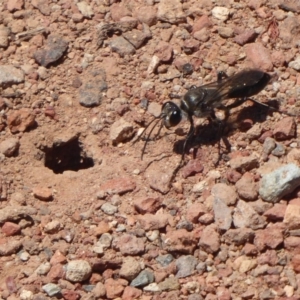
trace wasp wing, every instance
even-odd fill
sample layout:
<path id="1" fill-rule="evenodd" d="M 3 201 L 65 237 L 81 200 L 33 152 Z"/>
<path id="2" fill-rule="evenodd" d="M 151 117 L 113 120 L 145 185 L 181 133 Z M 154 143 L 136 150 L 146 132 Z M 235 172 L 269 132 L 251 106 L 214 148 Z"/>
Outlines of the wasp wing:
<path id="1" fill-rule="evenodd" d="M 198 87 L 206 91 L 206 97 L 203 97 L 203 101 L 200 105 L 205 105 L 209 107 L 215 107 L 222 106 L 222 101 L 233 98 L 247 98 L 252 96 L 260 92 L 269 82 L 271 77 L 269 74 L 257 69 L 248 69 L 237 73 L 234 75 L 219 81 L 214 82 L 200 87 Z"/>

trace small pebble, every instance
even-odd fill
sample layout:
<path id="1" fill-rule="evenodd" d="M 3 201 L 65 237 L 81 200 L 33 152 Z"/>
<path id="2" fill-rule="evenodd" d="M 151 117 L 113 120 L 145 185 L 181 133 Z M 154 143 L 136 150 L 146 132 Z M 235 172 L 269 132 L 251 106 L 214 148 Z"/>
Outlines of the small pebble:
<path id="1" fill-rule="evenodd" d="M 61 288 L 56 284 L 52 283 L 48 283 L 48 284 L 42 286 L 42 288 L 46 293 L 49 297 L 54 297 L 56 295 L 60 294 L 61 290 Z"/>
<path id="2" fill-rule="evenodd" d="M 275 156 L 279 157 L 285 154 L 286 150 L 285 146 L 283 144 L 279 143 L 277 143 L 275 148 L 274 149 L 271 153 Z"/>
<path id="3" fill-rule="evenodd" d="M 29 300 L 33 299 L 33 295 L 34 295 L 32 291 L 26 290 L 22 290 L 20 294 L 20 299 L 23 300 Z"/>
<path id="4" fill-rule="evenodd" d="M 130 285 L 136 287 L 143 287 L 153 282 L 154 280 L 154 275 L 152 271 L 147 270 L 143 270 L 135 279 L 133 279 Z"/>
<path id="5" fill-rule="evenodd" d="M 167 266 L 174 260 L 174 258 L 171 254 L 167 254 L 165 255 L 161 255 L 156 258 L 156 260 L 162 267 L 166 267 Z"/>
<path id="6" fill-rule="evenodd" d="M 212 9 L 212 13 L 213 17 L 214 17 L 220 20 L 225 21 L 229 18 L 229 16 L 230 12 L 228 8 L 224 7 L 221 7 L 217 6 Z"/>
<path id="7" fill-rule="evenodd" d="M 263 152 L 267 154 L 268 155 L 275 149 L 276 145 L 276 143 L 274 139 L 270 137 L 267 137 L 264 142 L 263 145 Z"/>
<path id="8" fill-rule="evenodd" d="M 109 215 L 113 215 L 118 212 L 118 208 L 115 206 L 107 202 L 105 203 L 101 206 L 101 210 L 105 213 Z"/>
<path id="9" fill-rule="evenodd" d="M 83 260 L 73 260 L 68 263 L 66 267 L 66 279 L 71 281 L 72 282 L 81 282 L 89 278 L 91 274 L 92 270 L 92 269 L 90 265 L 87 261 Z"/>
<path id="10" fill-rule="evenodd" d="M 19 254 L 19 258 L 23 261 L 28 261 L 29 257 L 30 259 L 30 255 L 27 251 L 23 251 Z"/>
<path id="11" fill-rule="evenodd" d="M 292 192 L 297 187 L 300 185 L 300 168 L 296 165 L 292 163 L 283 166 L 277 169 L 270 173 L 265 174 L 262 178 L 260 182 L 259 194 L 263 200 L 274 203 L 278 202 L 282 197 Z"/>

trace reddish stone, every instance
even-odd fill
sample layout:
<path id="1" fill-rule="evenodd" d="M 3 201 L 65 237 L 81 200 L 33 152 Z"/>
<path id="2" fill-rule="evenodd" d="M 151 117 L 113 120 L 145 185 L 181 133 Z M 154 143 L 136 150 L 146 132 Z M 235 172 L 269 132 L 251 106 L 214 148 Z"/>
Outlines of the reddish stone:
<path id="1" fill-rule="evenodd" d="M 0 143 L 0 153 L 4 154 L 6 157 L 10 157 L 14 156 L 19 148 L 20 144 L 19 140 L 16 138 L 8 138 L 1 142 Z"/>
<path id="2" fill-rule="evenodd" d="M 136 187 L 136 183 L 130 178 L 126 177 L 121 177 L 117 178 L 110 180 L 107 181 L 100 186 L 100 190 L 104 192 L 104 193 L 113 194 L 120 194 L 118 195 L 124 194 L 124 193 L 133 191 Z"/>
<path id="3" fill-rule="evenodd" d="M 116 244 L 116 245 L 120 250 L 123 255 L 137 255 L 143 253 L 145 249 L 145 245 L 143 240 L 142 238 L 138 238 L 135 236 L 128 234 L 124 234 L 119 238 L 117 239 Z"/>
<path id="4" fill-rule="evenodd" d="M 106 280 L 104 284 L 105 285 L 106 293 L 107 298 L 112 299 L 114 299 L 121 296 L 123 292 L 126 285 L 127 285 L 126 282 L 128 281 L 121 279 L 115 280 L 111 278 L 110 278 Z"/>
<path id="5" fill-rule="evenodd" d="M 243 299 L 254 299 L 258 297 L 256 297 L 257 293 L 257 288 L 251 287 L 249 287 L 246 292 L 245 292 L 241 295 Z"/>
<path id="6" fill-rule="evenodd" d="M 154 272 L 155 282 L 157 283 L 161 282 L 169 276 L 169 274 L 164 270 L 159 270 Z M 177 272 L 176 268 L 175 269 Z"/>
<path id="7" fill-rule="evenodd" d="M 283 241 L 283 236 L 282 229 L 278 226 L 273 225 L 262 230 L 257 230 L 256 233 L 254 240 L 254 244 L 258 249 L 259 251 L 263 251 L 268 247 L 272 249 L 274 249 L 278 247 Z"/>
<path id="8" fill-rule="evenodd" d="M 231 267 L 227 267 L 225 268 L 220 268 L 218 271 L 218 277 L 221 278 L 228 278 L 233 272 L 233 271 Z"/>
<path id="9" fill-rule="evenodd" d="M 267 131 L 263 133 L 258 139 L 258 140 L 260 143 L 264 143 L 265 139 L 269 137 L 272 137 L 273 135 L 272 131 Z"/>
<path id="10" fill-rule="evenodd" d="M 178 57 L 174 59 L 173 63 L 177 69 L 181 72 L 183 71 L 183 69 L 184 65 L 188 62 L 185 58 L 181 57 Z"/>
<path id="11" fill-rule="evenodd" d="M 206 225 L 213 223 L 214 219 L 214 215 L 210 213 L 206 213 L 206 214 L 201 215 L 198 220 L 199 222 L 200 223 Z"/>
<path id="12" fill-rule="evenodd" d="M 11 294 L 17 292 L 18 288 L 14 277 L 13 276 L 9 276 L 5 279 L 5 283 L 8 290 Z"/>
<path id="13" fill-rule="evenodd" d="M 237 192 L 241 198 L 248 200 L 253 200 L 257 199 L 258 195 L 258 188 L 257 184 L 256 184 L 252 174 L 247 172 L 242 176 L 242 178 L 241 179 L 237 181 L 235 187 L 236 185 Z"/>
<path id="14" fill-rule="evenodd" d="M 220 300 L 231 300 L 232 298 L 231 299 L 231 294 L 229 290 L 224 287 L 218 287 L 217 290 L 217 299 Z"/>
<path id="15" fill-rule="evenodd" d="M 47 275 L 51 282 L 58 282 L 58 280 L 64 278 L 65 274 L 65 271 L 62 265 L 61 264 L 57 264 L 53 266 L 52 266 L 50 270 Z"/>
<path id="16" fill-rule="evenodd" d="M 257 167 L 259 163 L 258 160 L 258 158 L 254 156 L 239 156 L 231 159 L 229 162 L 231 168 L 243 173 Z"/>
<path id="17" fill-rule="evenodd" d="M 26 108 L 14 111 L 8 114 L 7 121 L 8 126 L 11 132 L 14 134 L 14 133 L 23 132 L 34 125 L 35 123 L 35 117 L 31 110 L 27 109 L 24 109 Z"/>
<path id="18" fill-rule="evenodd" d="M 94 288 L 93 291 L 93 293 L 96 299 L 102 299 L 103 296 L 105 299 L 106 291 L 104 284 L 102 282 L 98 282 Z"/>
<path id="19" fill-rule="evenodd" d="M 131 286 L 127 286 L 124 290 L 122 297 L 122 300 L 132 300 L 137 299 L 142 295 L 142 291 L 141 290 Z"/>
<path id="20" fill-rule="evenodd" d="M 258 214 L 256 210 L 253 207 L 255 203 L 252 205 L 242 200 L 239 200 L 234 211 L 233 218 L 233 222 L 235 226 L 240 228 L 249 227 L 255 230 L 258 229 L 263 228 L 267 225 L 266 224 L 265 218 Z"/>
<path id="21" fill-rule="evenodd" d="M 282 221 L 284 217 L 286 210 L 287 206 L 286 204 L 276 203 L 275 205 L 264 213 L 264 216 L 266 216 L 268 220 L 275 222 L 278 221 Z"/>
<path id="22" fill-rule="evenodd" d="M 242 46 L 243 45 L 247 43 L 251 42 L 256 38 L 257 34 L 254 29 L 246 29 L 245 31 L 235 36 L 234 41 L 238 44 Z"/>
<path id="23" fill-rule="evenodd" d="M 66 289 L 63 289 L 61 292 L 64 299 L 67 300 L 77 300 L 81 298 L 79 297 L 81 297 L 79 293 L 75 291 Z"/>
<path id="24" fill-rule="evenodd" d="M 17 234 L 21 231 L 21 229 L 19 225 L 11 222 L 5 222 L 2 227 L 2 232 L 7 236 L 11 236 Z"/>
<path id="25" fill-rule="evenodd" d="M 99 222 L 97 227 L 92 229 L 91 232 L 91 234 L 96 236 L 98 237 L 102 235 L 103 233 L 107 233 L 112 230 L 111 229 L 108 223 L 104 221 L 101 221 Z"/>
<path id="26" fill-rule="evenodd" d="M 234 188 L 231 186 L 224 183 L 217 183 L 212 187 L 211 192 L 214 198 L 218 198 L 219 200 L 223 202 L 227 205 L 235 205 L 237 200 L 237 194 Z"/>
<path id="27" fill-rule="evenodd" d="M 139 274 L 142 269 L 139 261 L 134 258 L 130 256 L 123 258 L 123 263 L 121 268 L 119 271 L 119 275 L 121 278 L 125 278 L 126 280 L 131 281 Z"/>
<path id="28" fill-rule="evenodd" d="M 52 266 L 58 264 L 63 264 L 67 262 L 67 258 L 66 260 L 65 254 L 64 256 L 59 250 L 56 250 L 56 251 L 52 257 L 51 256 L 50 263 Z"/>
<path id="29" fill-rule="evenodd" d="M 264 280 L 265 283 L 268 284 L 268 287 L 274 287 L 278 288 L 278 282 L 280 282 L 280 275 L 278 275 L 278 272 L 276 275 L 272 274 L 263 276 Z M 273 269 L 271 268 L 270 267 L 268 271 Z"/>
<path id="30" fill-rule="evenodd" d="M 168 221 L 170 217 L 170 215 L 166 214 L 159 214 L 155 215 L 151 214 L 144 214 L 146 215 L 142 215 L 138 216 L 138 219 L 143 229 L 147 230 L 145 231 L 152 230 L 161 229 L 165 227 L 168 223 Z"/>
<path id="31" fill-rule="evenodd" d="M 295 136 L 296 132 L 296 125 L 295 121 L 293 117 L 286 117 L 276 123 L 273 130 L 273 133 L 276 140 L 283 140 L 291 138 Z"/>
<path id="32" fill-rule="evenodd" d="M 241 245 L 245 244 L 248 242 L 252 242 L 254 238 L 255 234 L 253 230 L 249 228 L 238 228 L 234 229 L 229 229 L 223 236 L 224 240 L 226 244 L 232 244 L 232 243 L 238 246 Z"/>
<path id="33" fill-rule="evenodd" d="M 300 227 L 300 206 L 296 204 L 291 204 L 289 203 L 286 208 L 284 216 L 284 222 L 290 230 L 291 229 L 299 229 Z M 296 202 L 295 200 L 294 203 Z"/>
<path id="34" fill-rule="evenodd" d="M 129 10 L 123 5 L 119 3 L 113 3 L 110 7 L 111 18 L 112 18 L 115 22 L 120 21 L 121 18 L 127 16 L 131 16 L 131 14 Z"/>
<path id="35" fill-rule="evenodd" d="M 85 18 L 84 17 L 82 14 L 78 13 L 74 13 L 73 15 L 72 13 L 72 17 L 71 15 L 73 21 L 76 23 L 83 22 L 81 21 Z"/>
<path id="36" fill-rule="evenodd" d="M 256 256 L 258 252 L 257 248 L 252 244 L 247 243 L 243 248 L 242 252 L 246 255 L 249 256 Z"/>
<path id="37" fill-rule="evenodd" d="M 157 45 L 157 46 L 154 54 L 158 57 L 160 61 L 165 62 L 169 62 L 172 57 L 173 53 L 173 49 L 172 47 L 169 43 L 162 41 Z"/>
<path id="38" fill-rule="evenodd" d="M 101 281 L 102 280 L 102 276 L 100 274 L 96 273 L 92 273 L 91 277 L 90 277 L 89 281 L 91 284 L 95 284 Z"/>
<path id="39" fill-rule="evenodd" d="M 62 57 L 68 47 L 68 42 L 62 38 L 63 37 L 58 34 L 52 34 L 47 37 L 47 39 L 45 44 L 46 45 L 41 48 L 37 50 L 33 53 L 33 57 L 38 64 L 44 67 L 46 67 L 51 64 L 57 61 L 61 57 Z"/>
<path id="40" fill-rule="evenodd" d="M 210 225 L 210 226 L 205 227 L 201 235 L 200 242 L 199 240 L 199 245 L 205 252 L 209 253 L 213 253 L 217 252 L 220 248 L 220 235 L 217 231 L 214 225 Z"/>
<path id="41" fill-rule="evenodd" d="M 291 200 L 290 199 L 289 204 L 293 205 L 297 205 L 300 206 L 300 198 L 295 198 Z"/>
<path id="42" fill-rule="evenodd" d="M 271 266 L 275 266 L 277 264 L 278 260 L 277 255 L 275 250 L 268 250 L 264 253 L 260 254 L 257 258 L 257 263 L 261 265 L 267 264 Z"/>
<path id="43" fill-rule="evenodd" d="M 286 157 L 287 159 L 287 163 L 296 163 L 294 164 L 299 165 L 300 163 L 300 149 L 295 148 L 291 149 L 291 152 L 290 150 Z"/>
<path id="44" fill-rule="evenodd" d="M 17 252 L 20 248 L 22 245 L 22 241 L 15 240 L 15 238 L 0 238 L 0 256 L 6 256 L 17 253 Z"/>
<path id="45" fill-rule="evenodd" d="M 44 111 L 45 116 L 47 116 L 53 119 L 54 119 L 56 115 L 55 108 L 52 106 L 47 106 Z"/>
<path id="46" fill-rule="evenodd" d="M 285 55 L 283 51 L 275 51 L 277 50 L 273 51 L 272 52 L 271 56 L 272 62 L 273 63 L 275 67 L 283 67 L 286 61 L 286 59 Z"/>
<path id="47" fill-rule="evenodd" d="M 247 4 L 249 7 L 250 8 L 254 10 L 259 9 L 261 7 L 262 3 L 262 1 L 260 0 L 249 0 L 247 3 Z"/>
<path id="48" fill-rule="evenodd" d="M 262 43 L 257 42 L 253 42 L 255 43 L 251 43 L 244 46 L 244 50 L 248 59 L 252 62 L 254 67 L 257 68 L 261 69 L 265 71 L 271 71 L 273 68 L 273 66 L 269 49 L 265 48 Z"/>
<path id="49" fill-rule="evenodd" d="M 188 53 L 189 53 L 197 51 L 199 49 L 199 45 L 200 45 L 199 41 L 198 41 L 194 39 L 188 39 L 184 41 L 183 48 L 187 54 Z"/>
<path id="50" fill-rule="evenodd" d="M 201 30 L 201 29 L 211 27 L 212 25 L 212 23 L 207 15 L 204 15 L 202 16 L 194 22 L 193 27 L 192 33 L 194 33 Z"/>
<path id="51" fill-rule="evenodd" d="M 198 239 L 194 232 L 188 232 L 187 230 L 183 229 L 178 229 L 180 230 L 169 231 L 164 237 L 164 248 L 168 251 L 173 252 L 173 251 L 190 254 L 193 253 L 198 241 Z"/>
<path id="52" fill-rule="evenodd" d="M 34 195 L 37 199 L 47 201 L 52 200 L 52 192 L 49 188 L 43 187 L 36 187 L 32 189 Z"/>
<path id="53" fill-rule="evenodd" d="M 292 296 L 290 297 L 281 297 L 275 298 L 278 300 L 299 300 L 299 297 L 297 296 Z M 281 294 L 282 294 L 285 292 L 283 291 Z M 280 289 L 279 291 L 281 292 Z M 250 299 L 249 297 L 248 299 Z"/>
<path id="54" fill-rule="evenodd" d="M 102 275 L 104 279 L 105 280 L 106 280 L 113 277 L 114 273 L 113 274 L 113 270 L 109 269 L 106 269 L 102 274 Z"/>
<path id="55" fill-rule="evenodd" d="M 148 6 L 142 6 L 137 9 L 136 14 L 137 19 L 142 23 L 144 23 L 148 25 L 149 26 L 155 25 L 157 21 L 156 11 L 154 7 Z"/>
<path id="56" fill-rule="evenodd" d="M 140 214 L 150 213 L 154 213 L 161 207 L 162 203 L 162 198 L 141 198 L 143 199 L 138 199 L 134 201 L 134 206 L 137 212 L 142 213 Z"/>
<path id="57" fill-rule="evenodd" d="M 296 273 L 300 273 L 300 254 L 297 254 L 293 256 L 291 262 L 293 268 Z"/>
<path id="58" fill-rule="evenodd" d="M 186 215 L 186 219 L 191 222 L 196 223 L 198 223 L 198 220 L 200 216 L 204 215 L 207 211 L 206 207 L 201 203 L 194 203 L 188 207 Z"/>
<path id="59" fill-rule="evenodd" d="M 21 10 L 24 5 L 24 0 L 8 0 L 7 3 L 7 9 L 9 12 L 13 12 L 17 10 Z"/>
<path id="60" fill-rule="evenodd" d="M 285 250 L 286 250 L 295 254 L 300 254 L 300 237 L 294 236 L 289 236 L 285 238 L 284 242 L 284 246 Z"/>
<path id="61" fill-rule="evenodd" d="M 195 159 L 196 160 L 191 160 L 182 168 L 181 173 L 182 171 L 182 177 L 184 178 L 188 178 L 186 177 L 192 176 L 203 171 L 204 167 L 203 166 L 199 160 Z"/>
<path id="62" fill-rule="evenodd" d="M 242 176 L 242 174 L 237 171 L 233 169 L 230 169 L 226 174 L 227 180 L 232 183 L 236 183 Z"/>

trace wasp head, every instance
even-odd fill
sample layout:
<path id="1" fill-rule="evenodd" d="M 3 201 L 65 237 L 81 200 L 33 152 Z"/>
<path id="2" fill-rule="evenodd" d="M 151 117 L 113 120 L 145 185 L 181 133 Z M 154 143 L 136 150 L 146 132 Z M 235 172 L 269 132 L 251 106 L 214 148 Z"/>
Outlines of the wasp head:
<path id="1" fill-rule="evenodd" d="M 142 152 L 141 159 L 142 159 L 148 142 L 153 131 L 156 126 L 159 122 L 161 119 L 161 124 L 159 128 L 158 132 L 156 136 L 159 135 L 160 131 L 161 130 L 163 125 L 168 129 L 179 124 L 182 118 L 182 116 L 181 109 L 174 103 L 169 101 L 163 104 L 161 114 L 157 117 L 152 120 L 146 127 L 140 136 L 137 140 L 138 140 L 143 137 L 146 132 L 146 131 L 151 125 L 151 124 L 155 122 L 154 126 L 153 126 L 149 132 L 149 133 L 146 138 Z"/>
<path id="2" fill-rule="evenodd" d="M 164 103 L 164 104 L 162 108 L 161 118 L 163 119 L 163 123 L 166 128 L 168 129 L 175 126 L 179 124 L 182 118 L 182 113 L 180 108 L 174 103 L 169 101 L 169 102 Z"/>

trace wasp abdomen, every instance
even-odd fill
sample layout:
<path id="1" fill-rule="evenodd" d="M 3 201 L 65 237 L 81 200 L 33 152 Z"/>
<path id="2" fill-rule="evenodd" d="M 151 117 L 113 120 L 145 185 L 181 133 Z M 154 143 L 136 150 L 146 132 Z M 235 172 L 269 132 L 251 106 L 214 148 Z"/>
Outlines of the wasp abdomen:
<path id="1" fill-rule="evenodd" d="M 227 95 L 228 98 L 247 98 L 257 94 L 265 88 L 265 87 L 269 82 L 271 78 L 269 74 L 259 70 L 247 70 L 241 72 L 237 74 L 239 76 L 235 78 L 232 78 L 232 82 L 233 84 Z"/>

